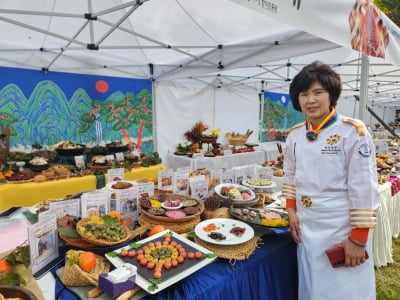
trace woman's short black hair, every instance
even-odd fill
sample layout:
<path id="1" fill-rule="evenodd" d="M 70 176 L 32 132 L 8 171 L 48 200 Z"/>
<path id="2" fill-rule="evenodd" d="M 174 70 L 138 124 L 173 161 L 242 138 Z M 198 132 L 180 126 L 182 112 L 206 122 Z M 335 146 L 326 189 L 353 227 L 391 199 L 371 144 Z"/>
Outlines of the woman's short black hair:
<path id="1" fill-rule="evenodd" d="M 311 85 L 315 82 L 319 82 L 323 87 L 329 94 L 331 107 L 336 107 L 337 102 L 341 93 L 342 88 L 340 76 L 328 65 L 323 63 L 319 61 L 314 61 L 314 62 L 304 67 L 293 79 L 290 85 L 289 92 L 294 108 L 298 111 L 302 111 L 299 102 L 299 94 L 309 89 Z"/>

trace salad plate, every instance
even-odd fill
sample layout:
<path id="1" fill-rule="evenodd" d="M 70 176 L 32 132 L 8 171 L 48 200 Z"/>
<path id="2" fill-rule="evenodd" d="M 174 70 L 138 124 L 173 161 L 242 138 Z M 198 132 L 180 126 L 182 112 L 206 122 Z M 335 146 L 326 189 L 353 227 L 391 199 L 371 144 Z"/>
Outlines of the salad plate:
<path id="1" fill-rule="evenodd" d="M 234 219 L 222 218 L 215 218 L 203 221 L 197 224 L 195 228 L 195 232 L 196 236 L 202 240 L 213 244 L 222 245 L 234 245 L 241 244 L 248 241 L 254 237 L 254 231 L 252 227 L 245 223 Z"/>

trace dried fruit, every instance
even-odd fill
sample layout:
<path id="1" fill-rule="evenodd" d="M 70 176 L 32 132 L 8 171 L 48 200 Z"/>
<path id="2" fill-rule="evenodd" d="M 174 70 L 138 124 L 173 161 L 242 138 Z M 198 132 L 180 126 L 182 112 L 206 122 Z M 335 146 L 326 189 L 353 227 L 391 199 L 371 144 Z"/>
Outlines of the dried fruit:
<path id="1" fill-rule="evenodd" d="M 150 230 L 148 233 L 148 236 L 151 236 L 165 230 L 165 227 L 162 225 L 154 225 Z"/>
<path id="2" fill-rule="evenodd" d="M 87 252 L 82 252 L 79 256 L 79 264 L 80 268 L 84 271 L 89 272 L 93 269 L 96 264 L 96 254 L 93 253 L 93 252 L 85 251 Z"/>
<path id="3" fill-rule="evenodd" d="M 4 273 L 5 274 L 11 272 L 12 268 L 10 264 L 4 259 L 1 259 L 0 262 L 0 273 Z"/>

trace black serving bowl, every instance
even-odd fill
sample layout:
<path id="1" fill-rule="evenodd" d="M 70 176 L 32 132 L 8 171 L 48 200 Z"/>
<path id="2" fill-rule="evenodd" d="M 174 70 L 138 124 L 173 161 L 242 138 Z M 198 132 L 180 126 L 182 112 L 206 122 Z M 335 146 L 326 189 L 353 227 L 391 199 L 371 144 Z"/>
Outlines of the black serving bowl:
<path id="1" fill-rule="evenodd" d="M 86 148 L 86 146 L 81 144 L 77 144 L 81 147 L 75 148 L 57 148 L 55 149 L 58 154 L 62 156 L 74 156 L 81 155 L 85 152 Z"/>
<path id="2" fill-rule="evenodd" d="M 44 170 L 47 170 L 49 168 L 49 164 L 40 165 L 36 165 L 28 164 L 26 167 L 30 169 L 35 172 L 40 172 Z"/>
<path id="3" fill-rule="evenodd" d="M 20 298 L 26 300 L 37 300 L 37 297 L 29 290 L 25 288 L 17 286 L 1 285 L 0 286 L 0 293 L 6 298 Z"/>
<path id="4" fill-rule="evenodd" d="M 129 150 L 129 149 L 128 145 L 124 145 L 116 143 L 108 143 L 110 144 L 106 144 L 106 148 L 111 152 L 125 152 Z"/>

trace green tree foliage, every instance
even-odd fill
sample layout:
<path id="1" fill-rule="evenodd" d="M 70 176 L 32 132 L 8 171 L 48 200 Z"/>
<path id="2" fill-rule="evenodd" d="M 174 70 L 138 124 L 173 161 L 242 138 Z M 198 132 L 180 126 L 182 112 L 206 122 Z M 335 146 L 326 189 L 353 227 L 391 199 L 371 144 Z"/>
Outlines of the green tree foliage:
<path id="1" fill-rule="evenodd" d="M 137 125 L 143 120 L 145 128 L 149 129 L 152 125 L 151 93 L 146 90 L 142 90 L 136 97 L 138 101 L 134 101 L 135 97 L 134 93 L 126 93 L 124 98 L 116 101 L 115 100 L 99 101 L 93 101 L 93 109 L 87 113 L 81 114 L 81 120 L 83 123 L 79 129 L 82 133 L 87 131 L 92 125 L 98 116 L 100 121 L 112 124 L 112 129 L 118 131 L 122 129 L 126 129 L 132 126 Z"/>
<path id="2" fill-rule="evenodd" d="M 399 0 L 374 0 L 374 4 L 382 10 L 394 23 L 400 27 L 400 9 Z"/>

